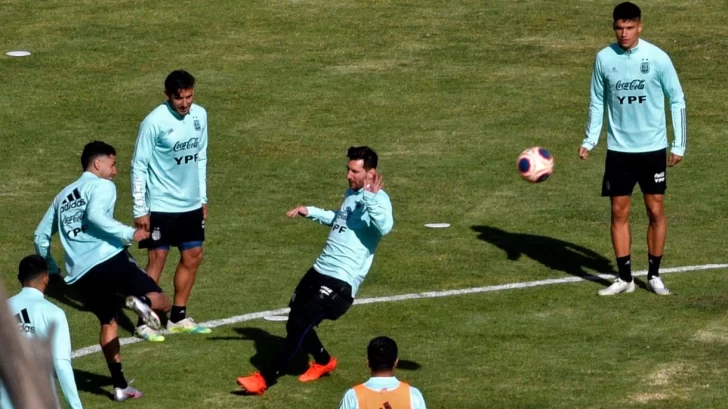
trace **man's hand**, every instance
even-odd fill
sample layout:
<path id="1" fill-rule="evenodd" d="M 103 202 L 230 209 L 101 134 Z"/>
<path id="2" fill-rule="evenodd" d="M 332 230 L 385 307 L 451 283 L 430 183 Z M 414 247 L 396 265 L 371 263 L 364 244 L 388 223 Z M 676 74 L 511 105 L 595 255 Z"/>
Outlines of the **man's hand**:
<path id="1" fill-rule="evenodd" d="M 677 155 L 673 153 L 669 154 L 668 165 L 670 167 L 672 167 L 676 165 L 682 160 L 682 156 Z"/>
<path id="2" fill-rule="evenodd" d="M 584 160 L 588 159 L 589 155 L 589 150 L 586 148 L 582 146 L 580 146 L 578 151 L 580 159 Z"/>
<path id="3" fill-rule="evenodd" d="M 290 218 L 294 218 L 300 215 L 300 216 L 304 216 L 304 217 L 308 215 L 308 211 L 306 207 L 304 206 L 299 206 L 295 208 L 290 210 L 286 213 L 286 216 Z"/>
<path id="4" fill-rule="evenodd" d="M 207 204 L 202 204 L 202 206 L 203 220 L 207 220 L 208 208 Z"/>
<path id="5" fill-rule="evenodd" d="M 376 194 L 382 187 L 383 185 L 383 178 L 381 174 L 375 170 L 374 176 L 368 181 L 367 182 L 365 186 L 365 191 L 368 191 Z"/>
<path id="6" fill-rule="evenodd" d="M 138 229 L 142 229 L 148 232 L 149 232 L 150 226 L 150 217 L 147 213 L 147 215 L 141 216 L 134 219 L 134 226 Z"/>
<path id="7" fill-rule="evenodd" d="M 146 230 L 143 228 L 137 228 L 134 233 L 133 237 L 133 241 L 138 242 L 139 242 L 148 238 L 149 238 L 150 234 L 148 230 Z"/>

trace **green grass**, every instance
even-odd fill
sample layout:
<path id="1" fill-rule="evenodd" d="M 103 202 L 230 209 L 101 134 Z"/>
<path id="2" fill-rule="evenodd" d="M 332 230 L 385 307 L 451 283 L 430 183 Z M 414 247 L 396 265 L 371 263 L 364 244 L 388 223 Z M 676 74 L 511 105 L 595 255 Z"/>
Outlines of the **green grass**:
<path id="1" fill-rule="evenodd" d="M 395 230 L 383 240 L 360 297 L 485 286 L 610 270 L 609 204 L 599 196 L 605 148 L 604 140 L 589 162 L 580 161 L 575 152 L 583 136 L 592 61 L 597 50 L 611 42 L 611 2 L 503 1 L 260 1 L 230 2 L 46 1 L 41 4 L 7 0 L 1 3 L 0 50 L 29 49 L 31 58 L 0 57 L 0 126 L 3 131 L 0 203 L 6 222 L 0 233 L 2 283 L 13 292 L 18 259 L 32 251 L 32 232 L 53 196 L 78 176 L 80 148 L 91 139 L 103 139 L 119 149 L 117 218 L 131 223 L 128 167 L 139 121 L 162 100 L 162 83 L 168 71 L 184 67 L 198 78 L 197 101 L 209 111 L 210 135 L 208 242 L 190 307 L 193 318 L 203 321 L 282 307 L 325 243 L 326 229 L 304 221 L 287 221 L 283 212 L 299 203 L 337 208 L 344 192 L 345 151 L 350 145 L 367 144 L 376 148 L 395 213 Z M 253 321 L 216 329 L 211 336 L 172 336 L 165 345 L 137 344 L 123 348 L 125 371 L 147 395 L 132 407 L 220 408 L 335 407 L 346 388 L 367 378 L 364 347 L 371 337 L 386 333 L 399 341 L 403 357 L 422 366 L 399 374 L 422 390 L 431 408 L 529 408 L 720 407 L 728 404 L 724 369 L 726 332 L 724 272 L 702 272 L 666 276 L 675 297 L 659 298 L 643 292 L 613 299 L 598 299 L 599 284 L 583 283 L 458 297 L 358 306 L 338 322 L 322 324 L 320 335 L 329 349 L 341 359 L 335 376 L 305 386 L 288 376 L 263 397 L 234 396 L 235 377 L 255 370 L 250 357 L 263 356 L 284 332 L 281 324 Z M 646 39 L 664 48 L 674 61 L 687 96 L 690 138 L 686 160 L 668 173 L 666 267 L 725 262 L 728 177 L 719 148 L 726 137 L 724 81 L 728 29 L 722 21 L 728 6 L 722 1 L 653 2 L 642 2 Z M 74 361 L 86 407 L 115 407 L 99 389 L 110 390 L 104 361 L 98 353 Z M 514 172 L 517 153 L 532 145 L 546 146 L 556 157 L 555 175 L 542 185 L 527 185 Z M 75 349 L 97 342 L 97 322 L 91 314 L 77 311 L 72 294 L 53 296 L 68 313 Z M 633 258 L 636 269 L 646 268 L 645 215 L 638 200 L 633 207 Z M 423 223 L 449 221 L 449 230 L 428 230 Z M 163 287 L 171 292 L 172 263 L 163 276 Z M 146 255 L 133 250 L 143 264 Z"/>

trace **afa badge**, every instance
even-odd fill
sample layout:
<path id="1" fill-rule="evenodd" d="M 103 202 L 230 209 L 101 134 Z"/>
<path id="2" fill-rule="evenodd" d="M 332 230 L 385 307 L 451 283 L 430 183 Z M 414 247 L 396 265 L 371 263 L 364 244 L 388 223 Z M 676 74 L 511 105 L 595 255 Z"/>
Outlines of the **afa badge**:
<path id="1" fill-rule="evenodd" d="M 201 125 L 199 120 L 197 119 L 196 118 L 193 122 L 194 128 L 196 131 L 200 131 L 201 129 Z"/>
<path id="2" fill-rule="evenodd" d="M 650 70 L 649 62 L 645 60 L 645 61 L 642 62 L 641 65 L 640 69 L 642 74 L 648 74 Z"/>

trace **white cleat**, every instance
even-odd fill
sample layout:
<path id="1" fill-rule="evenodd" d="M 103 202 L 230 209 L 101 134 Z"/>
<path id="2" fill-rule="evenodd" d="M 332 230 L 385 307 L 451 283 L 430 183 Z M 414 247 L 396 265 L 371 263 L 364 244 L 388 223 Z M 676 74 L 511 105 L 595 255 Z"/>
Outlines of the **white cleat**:
<path id="1" fill-rule="evenodd" d="M 159 330 L 163 328 L 160 320 L 156 313 L 146 304 L 140 300 L 136 297 L 132 296 L 128 296 L 126 300 L 126 307 L 134 311 L 142 320 L 147 326 L 155 330 Z"/>
<path id="2" fill-rule="evenodd" d="M 613 283 L 613 284 L 608 287 L 598 291 L 599 296 L 609 296 L 618 294 L 623 293 L 631 293 L 635 291 L 635 286 L 634 279 L 630 282 L 623 281 L 621 278 L 617 278 Z"/>
<path id="3" fill-rule="evenodd" d="M 656 276 L 648 280 L 648 289 L 656 294 L 661 295 L 670 295 L 671 291 L 665 286 L 663 282 L 659 276 Z"/>
<path id="4" fill-rule="evenodd" d="M 113 399 L 115 401 L 120 402 L 131 399 L 137 399 L 143 397 L 143 393 L 137 389 L 129 385 L 125 388 L 114 388 Z"/>

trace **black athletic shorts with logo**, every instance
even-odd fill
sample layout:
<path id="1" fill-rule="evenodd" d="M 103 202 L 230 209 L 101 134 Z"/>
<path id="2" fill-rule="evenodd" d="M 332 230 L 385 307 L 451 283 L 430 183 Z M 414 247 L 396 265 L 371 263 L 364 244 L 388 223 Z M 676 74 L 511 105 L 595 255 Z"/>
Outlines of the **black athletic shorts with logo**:
<path id="1" fill-rule="evenodd" d="M 205 233 L 204 229 L 205 225 L 202 208 L 187 212 L 177 213 L 151 212 L 150 217 L 150 237 L 144 240 L 139 243 L 139 248 L 145 249 L 168 248 L 171 246 L 176 246 L 183 250 L 201 246 L 205 238 Z"/>
<path id="2" fill-rule="evenodd" d="M 300 322 L 306 322 L 317 325 L 322 319 L 335 320 L 342 316 L 353 305 L 352 288 L 345 281 L 321 274 L 311 267 L 300 281 L 293 294 L 289 303 L 291 310 L 289 314 L 289 322 L 296 320 Z"/>
<path id="3" fill-rule="evenodd" d="M 638 153 L 630 153 L 608 150 L 602 188 L 602 197 L 628 196 L 632 194 L 635 184 L 639 183 L 641 190 L 643 194 L 665 194 L 666 188 L 667 149 L 657 151 Z"/>
<path id="4" fill-rule="evenodd" d="M 126 249 L 111 258 L 95 266 L 73 284 L 78 290 L 82 298 L 85 308 L 96 315 L 101 324 L 106 324 L 115 319 L 120 306 L 119 294 L 125 296 L 142 296 L 154 292 L 164 292 L 139 266 Z"/>

